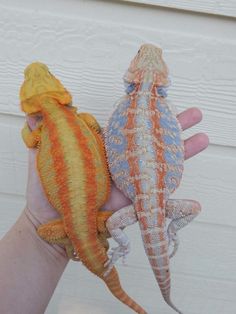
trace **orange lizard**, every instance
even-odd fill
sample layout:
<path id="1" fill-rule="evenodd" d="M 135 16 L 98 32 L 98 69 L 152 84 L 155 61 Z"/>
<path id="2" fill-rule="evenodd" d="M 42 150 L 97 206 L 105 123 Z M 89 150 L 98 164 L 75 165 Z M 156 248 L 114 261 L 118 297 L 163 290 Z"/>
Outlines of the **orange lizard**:
<path id="1" fill-rule="evenodd" d="M 28 148 L 38 147 L 37 168 L 42 185 L 49 202 L 57 211 L 61 218 L 40 226 L 38 232 L 41 237 L 51 243 L 62 243 L 66 246 L 69 257 L 80 260 L 89 270 L 103 280 L 113 295 L 136 312 L 142 314 L 147 313 L 136 302 L 129 297 L 121 287 L 117 271 L 114 266 L 109 274 L 106 274 L 107 267 L 105 266 L 109 260 L 107 255 L 108 243 L 106 239 L 109 235 L 104 225 L 107 218 L 111 216 L 111 212 L 99 214 L 98 210 L 106 201 L 110 192 L 110 180 L 100 127 L 92 115 L 85 113 L 78 114 L 75 108 L 71 106 L 71 95 L 58 80 L 52 75 L 44 64 L 34 63 L 25 68 L 25 78 L 20 91 L 21 108 L 27 114 L 41 114 L 42 119 L 35 130 L 31 131 L 27 124 L 22 131 L 22 137 Z"/>

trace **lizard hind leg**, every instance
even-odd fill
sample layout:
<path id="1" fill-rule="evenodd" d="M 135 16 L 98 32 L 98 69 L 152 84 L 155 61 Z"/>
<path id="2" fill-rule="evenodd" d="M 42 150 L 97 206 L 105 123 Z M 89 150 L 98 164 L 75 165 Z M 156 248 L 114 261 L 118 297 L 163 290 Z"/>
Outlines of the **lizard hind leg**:
<path id="1" fill-rule="evenodd" d="M 68 258 L 73 260 L 75 261 L 79 261 L 79 259 L 74 250 L 73 246 L 66 233 L 64 227 L 62 219 L 56 219 L 44 224 L 43 224 L 38 227 L 37 232 L 40 237 L 47 242 L 51 244 L 56 244 L 65 247 Z"/>
<path id="2" fill-rule="evenodd" d="M 173 248 L 169 255 L 170 258 L 174 256 L 178 248 L 179 242 L 177 234 L 177 232 L 188 224 L 199 214 L 201 210 L 201 206 L 200 205 L 197 201 L 189 200 L 182 200 L 170 199 L 167 201 L 166 208 L 166 214 L 169 219 L 171 219 L 171 221 L 168 227 L 167 232 L 169 243 L 169 247 L 173 246 Z"/>
<path id="3" fill-rule="evenodd" d="M 128 237 L 123 230 L 124 228 L 137 222 L 137 217 L 133 206 L 132 205 L 122 208 L 114 213 L 106 222 L 106 226 L 112 238 L 118 243 L 118 247 L 112 248 L 110 253 L 107 253 L 111 256 L 104 266 L 108 268 L 107 269 L 103 276 L 107 276 L 110 272 L 117 261 L 122 257 L 123 261 L 126 256 L 130 251 L 130 242 Z"/>

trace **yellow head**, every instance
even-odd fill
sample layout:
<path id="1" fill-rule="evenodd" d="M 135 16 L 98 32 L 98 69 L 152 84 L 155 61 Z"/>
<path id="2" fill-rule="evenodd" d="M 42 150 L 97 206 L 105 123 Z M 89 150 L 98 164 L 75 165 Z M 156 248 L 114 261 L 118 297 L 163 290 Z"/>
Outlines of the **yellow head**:
<path id="1" fill-rule="evenodd" d="M 162 50 L 154 45 L 148 44 L 143 44 L 140 48 L 137 54 L 131 63 L 124 77 L 125 82 L 130 83 L 150 82 L 154 82 L 155 84 L 164 86 L 169 84 L 168 75 L 168 69 L 162 57 Z"/>
<path id="2" fill-rule="evenodd" d="M 39 112 L 41 111 L 41 106 L 42 102 L 45 97 L 49 97 L 55 100 L 62 105 L 69 105 L 72 101 L 70 93 L 66 90 L 59 80 L 54 77 L 50 72 L 47 66 L 39 62 L 35 62 L 26 67 L 24 73 L 25 79 L 21 87 L 20 91 L 20 95 L 21 107 L 23 111 L 29 114 Z"/>

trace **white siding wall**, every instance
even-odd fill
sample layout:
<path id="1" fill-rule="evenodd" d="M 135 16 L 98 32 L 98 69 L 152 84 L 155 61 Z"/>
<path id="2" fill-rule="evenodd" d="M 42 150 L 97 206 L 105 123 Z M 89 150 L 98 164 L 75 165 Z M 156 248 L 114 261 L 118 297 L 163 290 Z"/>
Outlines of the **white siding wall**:
<path id="1" fill-rule="evenodd" d="M 23 78 L 23 69 L 30 62 L 38 60 L 46 63 L 74 95 L 74 100 L 81 110 L 94 113 L 103 125 L 113 108 L 113 103 L 123 94 L 122 75 L 142 42 L 150 42 L 161 46 L 172 75 L 173 83 L 169 97 L 181 110 L 191 106 L 199 106 L 204 114 L 204 121 L 187 135 L 200 130 L 207 132 L 210 136 L 211 144 L 208 150 L 187 162 L 183 183 L 175 197 L 195 198 L 201 202 L 203 210 L 199 218 L 181 233 L 181 245 L 177 255 L 172 262 L 173 299 L 184 312 L 190 314 L 236 314 L 236 207 L 236 39 L 236 5 L 235 1 L 200 0 L 196 1 L 130 1 L 34 0 L 0 0 L 0 185 L 1 216 L 0 235 L 4 234 L 11 226 L 23 208 L 27 173 L 27 154 L 19 134 L 24 119 L 19 109 L 18 91 Z M 89 314 L 132 313 L 128 309 L 113 298 L 106 289 L 103 283 L 92 275 L 80 264 L 70 263 L 47 310 L 46 314 Z M 127 266 L 119 265 L 119 270 L 124 288 L 151 313 L 169 314 L 174 313 L 163 301 L 144 254 L 138 229 L 135 225 L 127 230 L 132 242 L 132 251 L 129 257 Z"/>

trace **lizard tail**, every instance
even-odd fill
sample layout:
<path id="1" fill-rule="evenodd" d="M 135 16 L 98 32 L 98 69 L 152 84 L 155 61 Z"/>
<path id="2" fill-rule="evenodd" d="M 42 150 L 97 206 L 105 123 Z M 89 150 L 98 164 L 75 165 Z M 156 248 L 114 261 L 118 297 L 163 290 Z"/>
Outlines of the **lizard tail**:
<path id="1" fill-rule="evenodd" d="M 118 274 L 115 268 L 113 266 L 113 268 L 109 274 L 104 278 L 101 277 L 104 281 L 111 292 L 116 298 L 132 309 L 137 313 L 142 314 L 147 314 L 147 312 L 139 305 L 129 296 L 127 294 L 122 288 L 120 282 Z"/>
<path id="2" fill-rule="evenodd" d="M 171 283 L 170 273 L 169 266 L 168 241 L 167 237 L 163 223 L 164 219 L 163 212 L 159 207 L 158 210 L 151 213 L 145 212 L 138 212 L 139 222 L 143 241 L 146 254 L 148 258 L 154 274 L 160 288 L 163 297 L 166 303 L 179 314 L 183 314 L 172 302 L 170 297 Z"/>
<path id="3" fill-rule="evenodd" d="M 108 275 L 104 273 L 108 270 L 104 266 L 108 259 L 106 252 L 99 242 L 95 239 L 96 240 L 89 244 L 88 243 L 83 245 L 77 246 L 77 256 L 79 256 L 81 262 L 94 274 L 104 281 L 111 293 L 120 301 L 132 309 L 137 313 L 142 314 L 147 314 L 147 312 L 130 297 L 123 289 L 120 282 L 117 271 L 114 266 Z M 86 254 L 84 249 L 91 253 Z"/>
<path id="4" fill-rule="evenodd" d="M 147 312 L 140 306 L 122 289 L 117 271 L 114 266 L 108 275 L 106 273 L 107 268 L 104 265 L 108 262 L 108 257 L 105 249 L 100 241 L 97 236 L 97 227 L 93 228 L 93 222 L 88 230 L 86 225 L 88 224 L 80 223 L 80 218 L 77 222 L 77 229 L 84 232 L 83 237 L 76 234 L 74 229 L 66 227 L 69 237 L 72 241 L 73 246 L 75 251 L 75 255 L 79 257 L 80 261 L 84 264 L 84 266 L 94 274 L 104 281 L 111 293 L 120 301 L 132 309 L 137 313 L 142 314 L 147 314 Z M 69 225 L 70 216 L 68 220 L 65 215 L 65 220 Z M 92 222 L 92 215 L 90 215 L 90 219 Z M 94 230 L 95 236 L 93 233 Z"/>

